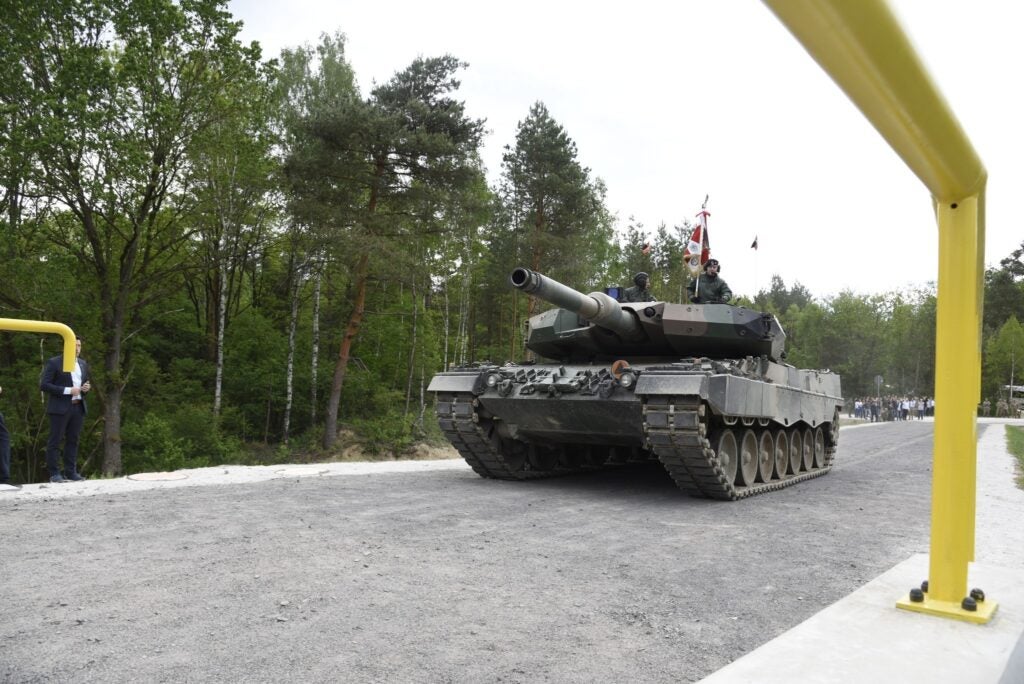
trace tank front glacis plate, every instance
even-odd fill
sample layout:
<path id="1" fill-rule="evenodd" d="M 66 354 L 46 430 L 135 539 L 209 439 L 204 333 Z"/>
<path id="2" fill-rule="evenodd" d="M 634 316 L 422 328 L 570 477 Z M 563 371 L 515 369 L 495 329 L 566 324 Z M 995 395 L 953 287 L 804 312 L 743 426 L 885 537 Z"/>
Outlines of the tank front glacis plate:
<path id="1" fill-rule="evenodd" d="M 508 438 L 521 440 L 629 445 L 640 447 L 643 443 L 641 400 L 629 389 L 621 386 L 612 375 L 608 365 L 573 365 L 551 364 L 521 365 L 509 364 L 502 367 L 492 366 L 466 371 L 459 370 L 435 376 L 428 389 L 437 392 L 471 392 L 480 411 L 497 419 L 502 435 Z"/>

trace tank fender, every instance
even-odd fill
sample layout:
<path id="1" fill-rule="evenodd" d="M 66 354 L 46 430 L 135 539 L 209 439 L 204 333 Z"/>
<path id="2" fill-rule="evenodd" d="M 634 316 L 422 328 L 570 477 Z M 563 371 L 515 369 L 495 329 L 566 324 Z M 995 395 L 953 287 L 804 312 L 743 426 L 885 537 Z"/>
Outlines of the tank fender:
<path id="1" fill-rule="evenodd" d="M 725 415 L 757 417 L 778 415 L 777 385 L 726 374 L 711 376 L 708 391 L 708 401 L 717 412 Z"/>
<path id="2" fill-rule="evenodd" d="M 472 373 L 454 373 L 448 374 L 442 373 L 434 376 L 428 386 L 426 391 L 437 392 L 469 392 L 473 390 L 475 382 L 480 372 L 474 372 Z"/>
<path id="3" fill-rule="evenodd" d="M 697 395 L 706 400 L 708 396 L 708 376 L 704 374 L 688 375 L 665 375 L 641 373 L 637 380 L 635 392 L 640 395 Z"/>
<path id="4" fill-rule="evenodd" d="M 812 426 L 831 420 L 836 405 L 840 405 L 843 401 L 840 397 L 728 375 L 717 375 L 710 378 L 707 400 L 714 410 L 720 414 L 745 417 L 769 417 L 788 426 L 802 421 Z"/>

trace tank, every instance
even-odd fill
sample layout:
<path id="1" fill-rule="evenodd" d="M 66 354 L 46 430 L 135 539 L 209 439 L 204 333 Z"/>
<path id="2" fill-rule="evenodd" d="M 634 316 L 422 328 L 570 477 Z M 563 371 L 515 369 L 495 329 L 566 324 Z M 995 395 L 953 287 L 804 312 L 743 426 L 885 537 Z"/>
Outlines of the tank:
<path id="1" fill-rule="evenodd" d="M 831 371 L 800 369 L 785 363 L 785 334 L 775 316 L 728 304 L 620 303 L 603 291 L 584 294 L 527 268 L 515 268 L 510 277 L 511 286 L 557 306 L 528 320 L 526 346 L 538 359 L 501 365 L 484 362 L 437 373 L 427 389 L 436 395 L 436 411 L 441 431 L 478 475 L 489 478 L 527 480 L 657 459 L 684 493 L 698 497 L 729 501 L 784 488 L 828 473 L 835 458 L 842 402 L 840 377 Z"/>

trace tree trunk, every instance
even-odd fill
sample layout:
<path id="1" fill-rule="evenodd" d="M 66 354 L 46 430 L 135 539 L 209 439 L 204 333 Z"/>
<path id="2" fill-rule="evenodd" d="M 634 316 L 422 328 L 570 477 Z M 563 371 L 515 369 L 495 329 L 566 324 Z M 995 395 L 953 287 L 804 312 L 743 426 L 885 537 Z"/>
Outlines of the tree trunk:
<path id="1" fill-rule="evenodd" d="M 218 252 L 217 261 L 219 265 L 218 272 L 218 278 L 219 290 L 217 298 L 216 351 L 216 369 L 213 413 L 218 417 L 221 409 L 224 357 L 224 343 L 227 302 L 228 293 L 226 267 L 221 261 L 226 241 L 225 235 L 226 231 L 222 230 L 218 243 Z"/>
<path id="2" fill-rule="evenodd" d="M 465 247 L 463 257 L 464 267 L 459 303 L 459 326 L 456 341 L 457 348 L 454 354 L 457 363 L 464 366 L 468 361 L 468 352 L 470 332 L 472 328 L 471 323 L 471 308 L 473 304 L 472 297 L 473 259 L 472 238 L 468 233 L 465 237 Z"/>
<path id="3" fill-rule="evenodd" d="M 325 449 L 331 449 L 337 437 L 337 423 L 341 392 L 343 387 L 353 342 L 359 331 L 364 314 L 368 279 L 370 252 L 364 250 L 360 255 L 354 273 L 355 299 L 340 347 L 333 375 L 325 422 L 325 430 L 322 444 Z M 378 185 L 387 165 L 387 158 L 378 158 L 375 162 L 375 169 L 374 173 L 375 183 L 371 189 L 367 207 L 367 225 L 376 212 L 378 201 Z"/>
<path id="4" fill-rule="evenodd" d="M 299 306 L 300 274 L 295 273 L 295 285 L 292 291 L 291 311 L 289 325 L 288 348 L 286 367 L 286 403 L 284 415 L 282 441 L 287 446 L 289 439 L 290 419 L 293 397 L 293 374 L 295 350 L 295 341 Z"/>
<path id="5" fill-rule="evenodd" d="M 311 426 L 316 424 L 317 414 L 318 386 L 318 365 L 320 300 L 322 276 L 318 267 L 314 279 L 314 287 L 312 321 L 311 379 Z"/>
<path id="6" fill-rule="evenodd" d="M 421 365 L 421 371 L 419 395 L 419 412 L 413 426 L 414 430 L 414 434 L 417 438 L 421 438 L 426 435 L 425 422 L 426 400 L 426 389 L 425 370 Z"/>
<path id="7" fill-rule="evenodd" d="M 273 390 L 273 381 L 272 378 L 268 386 L 266 414 L 265 419 L 263 442 L 264 446 L 269 443 L 269 433 L 271 421 Z"/>
<path id="8" fill-rule="evenodd" d="M 114 302 L 110 301 L 109 293 L 104 293 L 104 319 L 106 351 L 104 358 L 105 383 L 104 392 L 104 403 L 103 456 L 102 473 L 108 477 L 119 476 L 123 470 L 121 434 L 121 407 L 124 385 L 121 372 L 121 350 L 124 324 L 123 317 Z"/>
<path id="9" fill-rule="evenodd" d="M 450 309 L 449 282 L 443 283 L 443 302 L 442 313 L 443 339 L 442 370 L 447 370 L 449 367 L 449 351 L 450 329 Z M 461 331 L 461 320 L 460 322 L 460 333 Z"/>
<path id="10" fill-rule="evenodd" d="M 407 418 L 410 409 L 412 385 L 414 375 L 417 341 L 418 307 L 416 282 L 414 278 L 412 286 L 412 301 L 413 305 L 412 318 L 412 325 L 406 384 L 406 399 L 403 417 Z"/>
<path id="11" fill-rule="evenodd" d="M 323 438 L 323 446 L 326 450 L 332 447 L 337 438 L 337 420 L 341 393 L 347 371 L 347 367 L 354 339 L 358 333 L 364 314 L 368 275 L 369 253 L 365 251 L 360 257 L 355 270 L 355 300 L 340 347 L 337 361 L 335 366 L 325 422 L 325 432 Z"/>

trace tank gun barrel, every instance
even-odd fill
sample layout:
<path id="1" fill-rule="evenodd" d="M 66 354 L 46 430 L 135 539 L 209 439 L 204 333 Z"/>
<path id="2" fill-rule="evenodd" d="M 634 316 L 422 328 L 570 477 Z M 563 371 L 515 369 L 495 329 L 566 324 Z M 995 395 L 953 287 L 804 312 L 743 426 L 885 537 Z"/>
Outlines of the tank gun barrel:
<path id="1" fill-rule="evenodd" d="M 584 294 L 544 275 L 523 267 L 518 267 L 510 274 L 510 281 L 513 287 L 562 308 L 575 313 L 598 326 L 610 330 L 626 340 L 639 341 L 646 337 L 641 325 L 631 312 L 625 309 L 614 299 L 605 293 L 599 292 Z"/>

